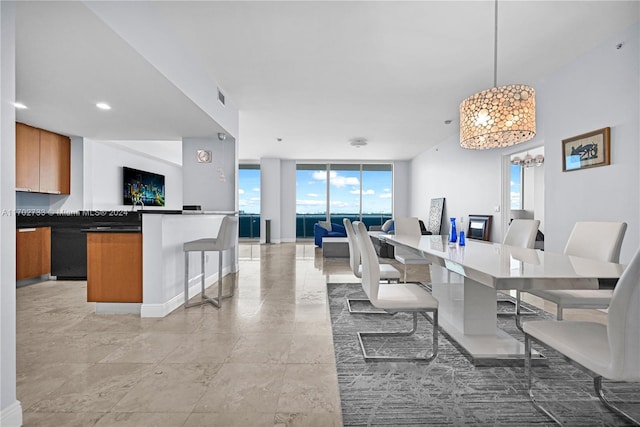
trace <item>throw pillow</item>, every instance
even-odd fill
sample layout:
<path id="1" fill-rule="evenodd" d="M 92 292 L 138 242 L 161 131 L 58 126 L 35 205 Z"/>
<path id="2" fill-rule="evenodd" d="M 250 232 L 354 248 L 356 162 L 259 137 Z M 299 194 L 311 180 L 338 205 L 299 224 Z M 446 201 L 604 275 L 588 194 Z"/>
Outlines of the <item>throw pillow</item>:
<path id="1" fill-rule="evenodd" d="M 331 222 L 327 221 L 318 221 L 318 224 L 322 227 L 326 229 L 327 231 L 331 232 L 332 230 Z"/>
<path id="2" fill-rule="evenodd" d="M 391 229 L 393 224 L 393 220 L 388 220 L 382 225 L 381 230 L 382 231 L 386 233 Z"/>

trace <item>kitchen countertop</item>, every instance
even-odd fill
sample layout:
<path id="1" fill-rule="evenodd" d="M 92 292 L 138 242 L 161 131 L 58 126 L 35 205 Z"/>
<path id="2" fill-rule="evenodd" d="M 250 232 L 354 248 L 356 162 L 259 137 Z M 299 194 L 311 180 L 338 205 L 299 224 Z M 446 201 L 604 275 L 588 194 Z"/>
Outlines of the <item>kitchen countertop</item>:
<path id="1" fill-rule="evenodd" d="M 91 233 L 95 232 L 102 233 L 141 233 L 141 226 L 100 226 L 96 227 L 83 228 L 79 231 L 86 233 Z"/>

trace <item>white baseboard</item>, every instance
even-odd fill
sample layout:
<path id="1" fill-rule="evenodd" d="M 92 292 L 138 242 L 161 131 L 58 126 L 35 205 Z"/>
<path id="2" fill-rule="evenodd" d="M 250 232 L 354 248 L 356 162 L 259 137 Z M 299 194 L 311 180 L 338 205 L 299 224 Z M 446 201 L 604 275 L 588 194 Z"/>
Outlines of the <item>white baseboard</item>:
<path id="1" fill-rule="evenodd" d="M 148 304 L 142 303 L 140 311 L 140 316 L 143 318 L 155 318 L 164 317 L 184 304 L 184 292 L 180 293 L 164 303 L 160 304 Z M 200 293 L 200 274 L 194 278 L 190 279 L 189 291 L 189 296 L 191 297 Z M 216 273 L 205 278 L 205 290 L 218 282 L 218 274 Z M 228 266 L 223 269 L 223 277 L 231 273 L 232 268 Z M 238 271 L 238 265 L 233 266 L 233 271 Z"/>
<path id="2" fill-rule="evenodd" d="M 0 410 L 0 426 L 5 427 L 20 427 L 23 421 L 21 403 L 16 400 L 15 402 L 4 409 Z"/>
<path id="3" fill-rule="evenodd" d="M 141 303 L 100 303 L 98 301 L 95 305 L 95 314 L 140 314 L 141 310 Z"/>

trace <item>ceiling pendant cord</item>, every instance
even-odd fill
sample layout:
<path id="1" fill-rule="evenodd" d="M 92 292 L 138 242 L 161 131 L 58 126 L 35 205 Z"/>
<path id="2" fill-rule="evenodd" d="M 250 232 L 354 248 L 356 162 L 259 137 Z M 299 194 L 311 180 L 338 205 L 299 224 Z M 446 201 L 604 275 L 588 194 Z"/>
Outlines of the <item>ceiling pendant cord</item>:
<path id="1" fill-rule="evenodd" d="M 494 12 L 494 72 L 493 87 L 497 87 L 497 79 L 498 57 L 498 0 L 495 0 L 494 5 L 495 3 Z"/>
<path id="2" fill-rule="evenodd" d="M 523 84 L 509 84 L 505 86 L 498 87 L 498 0 L 494 0 L 494 62 L 493 87 L 489 89 L 473 94 L 460 103 L 460 146 L 467 149 L 480 149 L 501 148 L 524 142 L 533 138 L 536 134 L 535 111 L 535 90 L 530 86 Z"/>

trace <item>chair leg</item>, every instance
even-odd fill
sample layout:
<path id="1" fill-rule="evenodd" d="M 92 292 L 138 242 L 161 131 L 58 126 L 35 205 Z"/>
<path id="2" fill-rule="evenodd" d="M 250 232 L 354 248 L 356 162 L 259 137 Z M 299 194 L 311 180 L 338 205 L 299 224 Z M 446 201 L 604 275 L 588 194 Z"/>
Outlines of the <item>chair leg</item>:
<path id="1" fill-rule="evenodd" d="M 557 305 L 557 320 L 563 320 L 563 307 L 561 305 Z"/>
<path id="2" fill-rule="evenodd" d="M 346 300 L 349 313 L 354 314 L 387 314 L 385 315 L 391 314 L 384 310 L 357 310 L 353 309 L 352 304 L 354 302 L 370 302 L 370 300 L 365 298 L 351 298 L 347 297 Z"/>
<path id="3" fill-rule="evenodd" d="M 389 356 L 380 356 L 368 354 L 365 348 L 364 341 L 364 337 L 403 337 L 413 335 L 417 329 L 417 320 L 418 312 L 412 312 L 413 318 L 413 328 L 407 331 L 389 332 L 358 332 L 357 335 L 365 361 L 419 361 L 430 362 L 436 358 L 438 351 L 438 311 L 433 309 L 433 348 L 431 354 L 420 357 L 420 356 L 409 357 Z"/>
<path id="4" fill-rule="evenodd" d="M 594 379 L 594 388 L 597 395 L 600 400 L 606 408 L 620 416 L 624 418 L 628 421 L 635 425 L 640 425 L 640 421 L 637 420 L 611 403 L 606 397 L 603 392 L 602 387 L 602 377 L 597 375 Z"/>
<path id="5" fill-rule="evenodd" d="M 527 372 L 527 376 L 528 392 L 530 400 L 533 405 L 538 411 L 543 413 L 557 424 L 562 426 L 562 424 L 551 412 L 544 408 L 538 403 L 533 395 L 532 384 L 532 355 L 531 340 L 529 335 L 525 334 L 525 369 Z"/>
<path id="6" fill-rule="evenodd" d="M 216 307 L 216 308 L 220 308 L 219 301 L 216 301 L 216 299 L 209 297 L 205 294 L 205 252 L 201 250 L 201 277 L 200 281 L 201 287 L 201 300 L 196 302 L 190 303 L 188 302 L 189 298 L 189 252 L 185 252 L 185 287 L 184 296 L 185 300 L 184 307 L 188 308 L 201 305 L 208 303 Z"/>
<path id="7" fill-rule="evenodd" d="M 521 316 L 522 315 L 521 310 L 521 293 L 518 289 L 516 292 L 516 302 L 515 315 L 516 325 L 518 329 L 522 332 L 524 332 L 522 327 Z"/>

